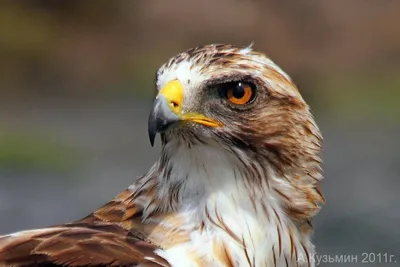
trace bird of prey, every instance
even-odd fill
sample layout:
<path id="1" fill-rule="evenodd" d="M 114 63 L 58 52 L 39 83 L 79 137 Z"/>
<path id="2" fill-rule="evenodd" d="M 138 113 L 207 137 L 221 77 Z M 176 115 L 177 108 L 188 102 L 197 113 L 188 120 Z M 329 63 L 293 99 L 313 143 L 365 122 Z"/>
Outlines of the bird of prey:
<path id="1" fill-rule="evenodd" d="M 159 158 L 149 171 L 108 203 L 81 220 L 57 226 L 14 233 L 0 237 L 0 267 L 45 266 L 138 266 L 142 267 L 161 266 L 187 267 L 196 266 L 313 266 L 312 220 L 325 200 L 319 188 L 322 177 L 320 153 L 322 138 L 308 106 L 289 76 L 266 56 L 252 48 L 221 44 L 214 44 L 194 48 L 179 54 L 168 61 L 156 73 L 157 95 L 149 117 L 148 132 L 152 146 L 157 133 L 161 136 L 162 150 Z"/>

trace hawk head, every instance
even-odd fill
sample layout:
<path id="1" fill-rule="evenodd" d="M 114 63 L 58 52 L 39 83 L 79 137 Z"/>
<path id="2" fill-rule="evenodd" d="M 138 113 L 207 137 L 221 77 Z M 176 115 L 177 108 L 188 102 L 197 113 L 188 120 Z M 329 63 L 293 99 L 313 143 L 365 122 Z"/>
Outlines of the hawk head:
<path id="1" fill-rule="evenodd" d="M 171 156 L 178 147 L 218 147 L 237 160 L 235 164 L 251 174 L 243 176 L 254 186 L 267 183 L 280 198 L 287 214 L 296 221 L 305 222 L 319 210 L 319 203 L 324 201 L 319 189 L 319 183 L 322 178 L 321 171 L 321 161 L 318 155 L 321 149 L 321 135 L 308 106 L 303 99 L 295 85 L 287 74 L 263 54 L 255 51 L 250 47 L 239 47 L 228 45 L 208 45 L 188 50 L 171 59 L 158 70 L 156 77 L 158 94 L 149 119 L 149 135 L 152 145 L 156 134 L 161 133 L 163 152 Z"/>

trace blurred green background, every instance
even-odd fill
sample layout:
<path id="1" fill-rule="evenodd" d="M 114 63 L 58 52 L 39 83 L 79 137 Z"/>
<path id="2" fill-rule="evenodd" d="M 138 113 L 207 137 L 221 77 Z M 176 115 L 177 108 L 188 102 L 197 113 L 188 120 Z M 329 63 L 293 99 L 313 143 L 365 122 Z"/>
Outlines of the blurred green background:
<path id="1" fill-rule="evenodd" d="M 146 136 L 147 118 L 154 93 L 154 79 L 157 68 L 172 56 L 189 48 L 210 43 L 227 43 L 247 45 L 254 41 L 256 49 L 266 53 L 291 76 L 312 108 L 325 137 L 324 161 L 326 179 L 323 186 L 328 202 L 316 220 L 316 246 L 321 254 L 342 255 L 370 252 L 394 253 L 400 263 L 399 201 L 400 177 L 400 29 L 400 1 L 391 0 L 373 1 L 357 0 L 320 1 L 316 0 L 296 1 L 257 1 L 221 0 L 187 1 L 183 0 L 153 1 L 54 0 L 8 1 L 0 1 L 0 234 L 7 232 L 65 222 L 84 216 L 127 186 L 136 177 L 146 172 L 158 155 L 159 147 L 151 149 Z M 351 266 L 362 265 L 359 261 Z"/>

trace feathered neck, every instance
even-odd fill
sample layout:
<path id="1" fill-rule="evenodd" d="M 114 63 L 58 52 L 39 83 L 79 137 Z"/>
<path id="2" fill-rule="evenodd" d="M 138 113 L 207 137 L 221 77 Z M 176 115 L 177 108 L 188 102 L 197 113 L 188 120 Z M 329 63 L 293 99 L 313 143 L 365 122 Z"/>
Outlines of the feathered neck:
<path id="1" fill-rule="evenodd" d="M 160 201 L 145 201 L 143 215 L 144 219 L 151 219 L 155 212 L 172 213 L 179 217 L 179 225 L 174 224 L 172 232 L 181 232 L 183 228 L 190 233 L 185 243 L 175 246 L 168 246 L 167 251 L 160 254 L 170 260 L 175 256 L 187 250 L 194 250 L 199 259 L 208 255 L 215 255 L 213 248 L 217 244 L 231 253 L 233 261 L 245 263 L 251 266 L 266 266 L 258 264 L 268 262 L 274 264 L 289 262 L 298 262 L 298 255 L 302 255 L 305 264 L 309 254 L 315 251 L 310 241 L 311 224 L 292 220 L 287 214 L 285 207 L 287 199 L 277 189 L 283 190 L 287 194 L 291 193 L 282 184 L 282 177 L 278 177 L 267 161 L 258 162 L 250 159 L 240 150 L 227 150 L 219 146 L 207 145 L 184 147 L 171 143 L 163 148 L 162 154 L 159 160 L 144 179 L 151 182 L 154 194 L 153 198 Z M 169 219 L 161 223 L 165 225 L 171 224 Z"/>

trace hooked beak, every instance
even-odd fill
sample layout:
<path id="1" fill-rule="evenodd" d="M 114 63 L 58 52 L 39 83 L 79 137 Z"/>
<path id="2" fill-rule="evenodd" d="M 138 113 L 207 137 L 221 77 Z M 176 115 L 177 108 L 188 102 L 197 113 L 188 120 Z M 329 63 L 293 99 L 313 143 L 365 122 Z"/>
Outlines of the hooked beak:
<path id="1" fill-rule="evenodd" d="M 158 133 L 166 131 L 170 129 L 174 126 L 178 125 L 182 122 L 195 122 L 210 127 L 221 127 L 222 123 L 198 113 L 181 113 L 183 98 L 183 88 L 181 84 L 178 80 L 173 80 L 167 84 L 164 88 L 160 90 L 153 105 L 149 118 L 148 125 L 148 133 L 151 145 L 153 146 L 156 135 Z"/>

